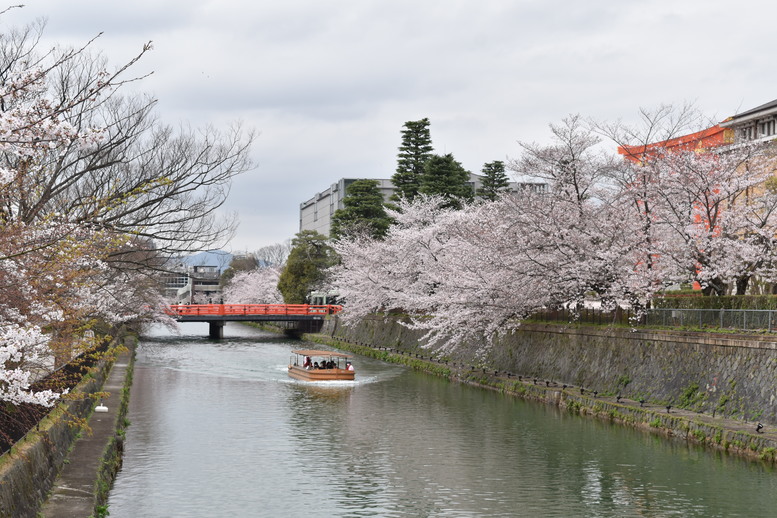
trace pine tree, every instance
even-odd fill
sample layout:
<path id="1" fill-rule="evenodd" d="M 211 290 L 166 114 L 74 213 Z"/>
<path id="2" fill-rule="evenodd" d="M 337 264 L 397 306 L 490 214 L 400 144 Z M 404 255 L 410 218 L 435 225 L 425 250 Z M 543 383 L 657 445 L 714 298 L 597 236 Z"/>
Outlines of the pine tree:
<path id="1" fill-rule="evenodd" d="M 382 238 L 386 233 L 391 222 L 385 210 L 383 203 L 383 196 L 378 188 L 378 180 L 359 179 L 353 182 L 346 188 L 346 195 L 343 200 L 344 208 L 336 210 L 333 216 L 330 237 L 334 239 L 338 239 L 347 235 L 365 231 L 375 238 Z"/>
<path id="2" fill-rule="evenodd" d="M 446 206 L 458 209 L 462 208 L 462 202 L 472 201 L 474 195 L 470 180 L 470 174 L 450 153 L 445 155 L 432 155 L 425 164 L 424 172 L 421 178 L 419 193 L 430 195 L 441 195 L 449 200 Z"/>
<path id="3" fill-rule="evenodd" d="M 420 120 L 405 122 L 402 132 L 402 144 L 399 148 L 398 160 L 396 172 L 391 178 L 396 192 L 392 197 L 392 201 L 398 201 L 403 198 L 411 200 L 418 194 L 420 186 L 420 179 L 423 174 L 425 164 L 431 155 L 432 147 L 429 127 L 430 123 L 428 117 Z"/>
<path id="4" fill-rule="evenodd" d="M 485 163 L 482 170 L 483 178 L 482 187 L 477 190 L 477 195 L 482 198 L 491 201 L 496 200 L 500 194 L 508 189 L 509 183 L 509 178 L 505 172 L 505 166 L 503 161 L 494 161 L 489 163 Z"/>

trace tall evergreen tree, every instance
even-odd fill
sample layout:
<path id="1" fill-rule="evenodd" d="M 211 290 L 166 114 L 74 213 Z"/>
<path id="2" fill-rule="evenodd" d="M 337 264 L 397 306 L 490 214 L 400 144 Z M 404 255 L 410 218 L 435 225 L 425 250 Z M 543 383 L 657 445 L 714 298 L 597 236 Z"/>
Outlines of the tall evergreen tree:
<path id="1" fill-rule="evenodd" d="M 445 205 L 459 210 L 465 202 L 473 201 L 474 193 L 470 181 L 470 174 L 450 153 L 445 155 L 432 155 L 426 163 L 421 179 L 419 192 L 428 195 L 441 195 L 450 201 Z"/>
<path id="2" fill-rule="evenodd" d="M 398 160 L 396 172 L 392 177 L 392 182 L 395 188 L 395 193 L 392 197 L 392 201 L 398 201 L 403 198 L 411 200 L 418 194 L 420 186 L 420 179 L 424 171 L 424 166 L 431 155 L 432 147 L 429 127 L 430 123 L 428 117 L 420 120 L 405 122 L 402 132 L 402 143 L 399 149 Z"/>
<path id="3" fill-rule="evenodd" d="M 288 304 L 298 304 L 305 303 L 308 293 L 316 288 L 324 279 L 324 271 L 336 262 L 336 254 L 327 242 L 327 237 L 313 230 L 305 230 L 298 233 L 292 241 L 292 248 L 278 282 L 278 289 L 283 296 L 284 302 Z"/>
<path id="4" fill-rule="evenodd" d="M 367 231 L 372 237 L 381 238 L 385 235 L 391 221 L 386 212 L 383 203 L 383 196 L 378 188 L 378 181 L 365 179 L 353 181 L 346 189 L 346 195 L 343 200 L 344 208 L 336 210 L 333 216 L 330 237 L 336 240 L 348 234 Z"/>
<path id="5" fill-rule="evenodd" d="M 502 192 L 506 191 L 509 185 L 509 178 L 505 171 L 505 166 L 503 161 L 494 161 L 489 163 L 485 163 L 482 170 L 483 177 L 482 187 L 477 190 L 477 195 L 482 198 L 491 201 L 496 200 Z"/>

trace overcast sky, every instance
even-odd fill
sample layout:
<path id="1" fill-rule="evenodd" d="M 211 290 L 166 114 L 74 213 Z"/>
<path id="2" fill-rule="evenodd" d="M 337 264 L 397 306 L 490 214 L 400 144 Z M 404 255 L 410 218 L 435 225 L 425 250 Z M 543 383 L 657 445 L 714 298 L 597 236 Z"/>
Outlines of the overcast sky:
<path id="1" fill-rule="evenodd" d="M 519 156 L 517 141 L 550 142 L 548 126 L 573 113 L 601 120 L 635 121 L 638 108 L 692 102 L 711 119 L 720 120 L 777 98 L 774 40 L 777 3 L 764 1 L 680 0 L 411 0 L 134 0 L 128 3 L 105 0 L 34 0 L 0 18 L 3 28 L 47 17 L 47 43 L 82 44 L 102 31 L 95 45 L 117 66 L 132 58 L 150 40 L 155 48 L 136 68 L 136 73 L 153 72 L 141 87 L 159 99 L 158 113 L 166 122 L 225 127 L 236 119 L 260 133 L 252 152 L 257 167 L 234 182 L 227 209 L 238 213 L 241 224 L 230 250 L 253 250 L 291 238 L 299 229 L 299 204 L 342 178 L 388 178 L 394 173 L 403 122 L 429 117 L 435 152 L 452 154 L 469 170 L 478 173 L 485 162 Z"/>

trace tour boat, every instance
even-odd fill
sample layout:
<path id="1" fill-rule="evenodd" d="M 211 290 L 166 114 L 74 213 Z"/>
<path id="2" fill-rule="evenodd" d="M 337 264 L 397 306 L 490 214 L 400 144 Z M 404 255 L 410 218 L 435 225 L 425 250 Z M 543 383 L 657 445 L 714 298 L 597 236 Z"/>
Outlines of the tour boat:
<path id="1" fill-rule="evenodd" d="M 354 380 L 355 372 L 347 354 L 323 350 L 293 350 L 288 369 L 289 376 L 296 379 L 307 381 Z"/>

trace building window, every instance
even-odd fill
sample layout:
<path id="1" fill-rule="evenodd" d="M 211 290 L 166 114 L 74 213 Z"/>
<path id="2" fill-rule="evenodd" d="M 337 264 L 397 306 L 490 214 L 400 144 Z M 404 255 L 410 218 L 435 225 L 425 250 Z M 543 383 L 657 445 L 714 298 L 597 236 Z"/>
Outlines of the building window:
<path id="1" fill-rule="evenodd" d="M 766 137 L 771 136 L 775 134 L 775 119 L 760 121 L 758 125 L 759 130 L 758 133 L 758 137 Z"/>
<path id="2" fill-rule="evenodd" d="M 739 128 L 737 130 L 738 139 L 744 141 L 755 140 L 763 138 L 772 137 L 777 134 L 777 121 L 773 118 L 768 119 L 762 119 Z"/>

